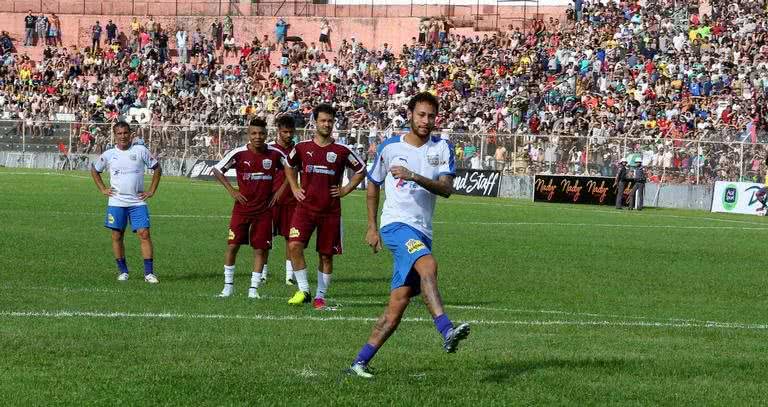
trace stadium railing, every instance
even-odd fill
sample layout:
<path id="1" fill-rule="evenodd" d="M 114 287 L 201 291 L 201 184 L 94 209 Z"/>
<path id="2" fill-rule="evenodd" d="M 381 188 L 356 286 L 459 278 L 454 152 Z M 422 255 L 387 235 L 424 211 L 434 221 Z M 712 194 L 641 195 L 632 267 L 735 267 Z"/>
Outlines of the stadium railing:
<path id="1" fill-rule="evenodd" d="M 669 183 L 710 184 L 717 180 L 764 181 L 768 145 L 727 130 L 697 132 L 698 138 L 674 138 L 658 137 L 658 132 L 628 131 L 621 135 L 601 136 L 599 132 L 588 131 L 589 136 L 581 134 L 511 134 L 438 130 L 432 135 L 447 138 L 454 145 L 457 168 L 499 171 L 506 175 L 532 175 L 537 173 L 614 176 L 617 162 L 624 158 L 633 166 L 640 162 L 645 166 L 650 180 Z M 112 145 L 112 124 L 99 123 L 58 122 L 0 120 L 0 151 L 18 153 L 59 153 L 63 156 L 99 154 Z M 244 143 L 245 128 L 233 122 L 214 125 L 188 124 L 134 124 L 135 142 L 144 144 L 160 158 L 178 160 L 219 159 L 231 149 Z M 351 145 L 367 162 L 373 160 L 376 147 L 384 138 L 404 134 L 406 130 L 389 128 L 384 130 L 365 130 L 335 131 L 334 136 L 342 143 Z M 297 139 L 309 139 L 313 133 L 313 128 L 303 128 L 296 131 Z M 77 169 L 82 166 L 76 161 L 60 167 Z M 268 131 L 270 140 L 274 139 L 277 130 L 273 128 Z M 13 159 L 27 162 L 23 155 Z"/>

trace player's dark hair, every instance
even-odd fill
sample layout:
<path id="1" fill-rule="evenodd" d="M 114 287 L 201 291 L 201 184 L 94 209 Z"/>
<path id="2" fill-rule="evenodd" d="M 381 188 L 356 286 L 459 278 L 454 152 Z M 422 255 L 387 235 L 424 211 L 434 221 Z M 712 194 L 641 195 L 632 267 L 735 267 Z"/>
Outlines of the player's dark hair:
<path id="1" fill-rule="evenodd" d="M 320 113 L 325 113 L 335 118 L 336 114 L 336 110 L 332 105 L 325 103 L 318 105 L 313 109 L 313 117 L 317 120 Z"/>
<path id="2" fill-rule="evenodd" d="M 296 127 L 294 118 L 290 115 L 286 114 L 278 117 L 276 121 L 276 124 L 278 128 L 287 128 L 292 130 Z"/>
<path id="3" fill-rule="evenodd" d="M 249 121 L 249 127 L 261 127 L 265 129 L 267 128 L 267 124 L 266 121 L 260 118 L 254 118 Z"/>
<path id="4" fill-rule="evenodd" d="M 435 96 L 428 92 L 422 92 L 412 97 L 408 103 L 408 110 L 413 112 L 415 108 L 418 103 L 428 103 L 434 107 L 436 112 L 440 111 L 439 110 L 439 102 Z"/>
<path id="5" fill-rule="evenodd" d="M 126 121 L 122 121 L 122 120 L 114 124 L 113 128 L 113 132 L 114 132 L 119 128 L 124 128 L 130 132 L 130 126 Z"/>

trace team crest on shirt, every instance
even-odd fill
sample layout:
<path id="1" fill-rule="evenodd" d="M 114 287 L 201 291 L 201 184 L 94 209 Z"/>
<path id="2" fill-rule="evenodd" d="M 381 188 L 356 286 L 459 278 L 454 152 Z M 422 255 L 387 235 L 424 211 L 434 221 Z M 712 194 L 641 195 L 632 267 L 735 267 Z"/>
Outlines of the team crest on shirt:
<path id="1" fill-rule="evenodd" d="M 113 215 L 111 214 L 109 214 L 108 217 L 108 222 L 109 224 L 113 224 L 115 223 L 115 219 Z"/>
<path id="2" fill-rule="evenodd" d="M 425 248 L 426 247 L 424 243 L 422 241 L 414 239 L 409 239 L 405 244 L 406 247 L 409 253 L 412 254 L 416 252 Z"/>
<path id="3" fill-rule="evenodd" d="M 438 166 L 440 163 L 440 159 L 439 155 L 427 155 L 427 162 L 432 166 Z"/>
<path id="4" fill-rule="evenodd" d="M 270 159 L 264 159 L 262 163 L 263 167 L 265 170 L 269 170 L 272 166 L 272 160 Z"/>
<path id="5" fill-rule="evenodd" d="M 130 154 L 129 157 L 131 161 L 136 161 L 137 159 L 137 155 L 135 154 Z"/>
<path id="6" fill-rule="evenodd" d="M 294 227 L 291 227 L 289 231 L 289 238 L 296 238 L 300 236 L 300 233 L 298 229 Z"/>
<path id="7" fill-rule="evenodd" d="M 328 152 L 326 156 L 326 158 L 329 163 L 333 163 L 335 162 L 337 158 L 337 154 L 332 152 Z"/>

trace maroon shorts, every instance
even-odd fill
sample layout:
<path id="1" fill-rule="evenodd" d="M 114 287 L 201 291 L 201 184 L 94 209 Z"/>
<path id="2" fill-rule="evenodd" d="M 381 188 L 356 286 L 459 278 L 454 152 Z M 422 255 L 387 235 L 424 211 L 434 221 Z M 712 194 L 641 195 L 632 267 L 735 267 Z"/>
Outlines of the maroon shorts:
<path id="1" fill-rule="evenodd" d="M 328 255 L 337 255 L 342 254 L 342 246 L 343 232 L 341 218 L 341 214 L 328 214 L 312 211 L 297 205 L 293 215 L 288 237 L 289 242 L 295 241 L 302 242 L 306 246 L 313 232 L 317 227 L 316 247 L 316 251 L 321 254 Z"/>
<path id="2" fill-rule="evenodd" d="M 272 208 L 273 224 L 273 236 L 281 236 L 288 238 L 291 225 L 292 217 L 296 207 L 295 205 L 277 205 Z"/>
<path id="3" fill-rule="evenodd" d="M 270 250 L 272 243 L 272 212 L 268 210 L 258 214 L 245 214 L 233 212 L 230 221 L 228 236 L 228 244 L 235 244 L 240 245 L 249 244 L 255 249 L 263 249 Z"/>

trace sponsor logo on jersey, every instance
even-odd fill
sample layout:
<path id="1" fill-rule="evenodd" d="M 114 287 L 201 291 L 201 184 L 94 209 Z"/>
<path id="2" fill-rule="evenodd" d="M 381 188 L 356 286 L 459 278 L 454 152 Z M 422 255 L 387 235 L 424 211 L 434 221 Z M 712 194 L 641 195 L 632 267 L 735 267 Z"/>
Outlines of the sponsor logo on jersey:
<path id="1" fill-rule="evenodd" d="M 272 165 L 272 160 L 270 159 L 264 159 L 262 163 L 264 169 L 267 170 L 271 169 Z"/>
<path id="2" fill-rule="evenodd" d="M 308 173 L 317 173 L 334 176 L 335 174 L 335 170 L 331 169 L 329 169 L 325 166 L 319 165 L 307 165 L 305 168 L 305 172 Z"/>
<path id="3" fill-rule="evenodd" d="M 235 238 L 235 234 L 230 228 L 228 231 L 228 240 L 234 240 Z"/>
<path id="4" fill-rule="evenodd" d="M 311 157 L 313 157 L 313 152 L 311 151 L 307 151 L 306 154 Z"/>
<path id="5" fill-rule="evenodd" d="M 289 238 L 298 238 L 300 235 L 300 233 L 298 229 L 294 227 L 291 227 L 289 231 Z"/>
<path id="6" fill-rule="evenodd" d="M 243 177 L 242 175 L 243 180 L 258 181 L 267 181 L 272 180 L 272 176 L 261 172 L 257 172 L 259 173 L 243 173 Z"/>
<path id="7" fill-rule="evenodd" d="M 130 154 L 129 156 L 130 160 L 135 161 L 137 161 L 137 155 L 135 154 Z"/>
<path id="8" fill-rule="evenodd" d="M 249 161 L 243 161 L 244 164 L 250 167 L 251 166 L 251 162 Z"/>
<path id="9" fill-rule="evenodd" d="M 427 155 L 427 159 L 428 163 L 432 166 L 436 166 L 440 165 L 440 159 L 439 155 Z"/>
<path id="10" fill-rule="evenodd" d="M 329 163 L 333 163 L 335 162 L 337 158 L 337 154 L 332 152 L 328 152 L 326 156 L 326 158 Z"/>
<path id="11" fill-rule="evenodd" d="M 422 241 L 414 239 L 409 239 L 405 244 L 406 247 L 409 253 L 412 254 L 420 250 L 422 250 L 426 248 L 425 244 Z"/>

